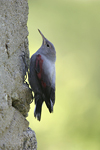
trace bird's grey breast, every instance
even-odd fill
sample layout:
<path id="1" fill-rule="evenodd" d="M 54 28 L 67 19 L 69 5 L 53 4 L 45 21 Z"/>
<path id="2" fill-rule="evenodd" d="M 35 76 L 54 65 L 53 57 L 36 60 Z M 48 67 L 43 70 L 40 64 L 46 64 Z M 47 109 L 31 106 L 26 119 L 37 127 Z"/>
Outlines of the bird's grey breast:
<path id="1" fill-rule="evenodd" d="M 42 54 L 43 64 L 43 69 L 45 74 L 47 75 L 50 82 L 51 84 L 55 75 L 55 63 L 50 60 L 43 55 Z"/>

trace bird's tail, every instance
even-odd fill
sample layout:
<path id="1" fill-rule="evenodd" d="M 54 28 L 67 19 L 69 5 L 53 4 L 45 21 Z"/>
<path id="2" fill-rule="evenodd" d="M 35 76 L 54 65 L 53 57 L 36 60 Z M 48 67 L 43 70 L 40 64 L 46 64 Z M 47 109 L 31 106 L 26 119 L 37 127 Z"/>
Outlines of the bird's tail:
<path id="1" fill-rule="evenodd" d="M 47 97 L 45 100 L 46 105 L 48 108 L 50 113 L 54 112 L 53 111 L 53 107 L 55 103 L 55 90 L 56 89 L 52 88 L 51 89 L 50 97 Z"/>
<path id="2" fill-rule="evenodd" d="M 49 110 L 50 113 L 54 112 L 53 111 L 53 105 L 54 105 L 51 99 L 50 100 L 46 101 L 48 100 L 45 100 L 46 105 Z"/>
<path id="3" fill-rule="evenodd" d="M 41 119 L 41 115 L 42 103 L 41 105 L 38 101 L 37 103 L 34 110 L 34 114 L 35 118 L 38 118 L 36 119 L 40 121 Z"/>
<path id="4" fill-rule="evenodd" d="M 35 118 L 38 118 L 36 119 L 40 121 L 41 120 L 41 116 L 42 106 L 43 100 L 42 102 L 42 97 L 40 95 L 36 95 L 35 98 L 35 105 L 34 114 Z"/>

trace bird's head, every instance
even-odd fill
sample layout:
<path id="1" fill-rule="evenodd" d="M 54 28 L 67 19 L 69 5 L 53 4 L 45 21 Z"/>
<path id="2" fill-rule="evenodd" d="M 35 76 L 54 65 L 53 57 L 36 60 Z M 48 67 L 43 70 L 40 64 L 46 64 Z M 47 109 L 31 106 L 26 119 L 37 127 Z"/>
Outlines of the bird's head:
<path id="1" fill-rule="evenodd" d="M 50 56 L 53 58 L 54 57 L 56 57 L 56 53 L 54 45 L 49 41 L 45 38 L 41 31 L 38 29 L 38 30 L 42 37 L 43 41 L 41 48 L 40 48 L 42 53 L 45 55 Z"/>

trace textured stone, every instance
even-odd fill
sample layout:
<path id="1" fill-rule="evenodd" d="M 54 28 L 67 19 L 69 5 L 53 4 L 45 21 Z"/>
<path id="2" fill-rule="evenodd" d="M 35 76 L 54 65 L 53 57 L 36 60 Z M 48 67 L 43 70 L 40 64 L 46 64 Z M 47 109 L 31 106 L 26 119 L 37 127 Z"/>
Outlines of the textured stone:
<path id="1" fill-rule="evenodd" d="M 0 0 L 0 149 L 19 150 L 23 149 L 27 149 L 27 144 L 25 144 L 29 142 L 31 146 L 29 147 L 35 147 L 31 149 L 35 150 L 37 145 L 33 143 L 36 143 L 35 133 L 30 129 L 29 133 L 28 123 L 26 119 L 24 118 L 27 116 L 32 98 L 32 93 L 30 89 L 26 83 L 24 83 L 24 77 L 26 73 L 25 65 L 22 58 L 23 52 L 25 55 L 25 59 L 27 64 L 29 64 L 29 60 L 28 39 L 27 40 L 28 33 L 27 26 L 28 12 L 28 5 L 27 0 Z M 30 141 L 31 136 L 32 137 L 32 141 Z M 28 133 L 29 135 L 26 134 Z M 27 138 L 27 142 L 26 141 Z"/>
<path id="2" fill-rule="evenodd" d="M 24 138 L 25 136 L 23 146 L 23 150 L 36 150 L 37 146 L 37 143 L 35 134 L 33 130 L 30 130 L 32 129 L 28 127 L 26 131 L 24 133 Z"/>

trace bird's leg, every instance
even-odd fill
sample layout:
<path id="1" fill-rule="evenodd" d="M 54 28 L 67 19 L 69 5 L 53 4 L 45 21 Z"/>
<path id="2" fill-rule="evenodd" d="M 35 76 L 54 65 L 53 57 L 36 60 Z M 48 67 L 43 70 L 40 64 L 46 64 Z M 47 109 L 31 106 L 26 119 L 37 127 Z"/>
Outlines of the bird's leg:
<path id="1" fill-rule="evenodd" d="M 25 59 L 25 53 L 24 50 L 22 55 L 19 55 L 22 57 L 24 65 L 25 65 L 25 71 L 24 82 L 28 85 L 29 85 L 25 80 L 26 80 L 28 71 L 28 66 Z"/>

